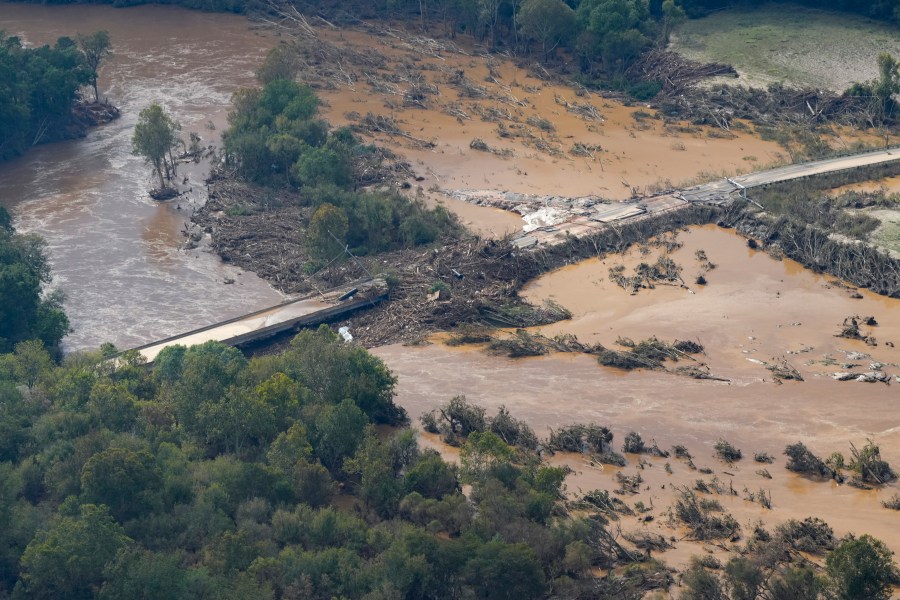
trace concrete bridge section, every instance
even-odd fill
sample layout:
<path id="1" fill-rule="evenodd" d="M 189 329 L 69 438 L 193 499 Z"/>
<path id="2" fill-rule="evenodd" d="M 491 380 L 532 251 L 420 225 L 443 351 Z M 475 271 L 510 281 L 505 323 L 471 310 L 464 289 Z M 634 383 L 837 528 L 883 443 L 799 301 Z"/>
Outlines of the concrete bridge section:
<path id="1" fill-rule="evenodd" d="M 577 214 L 564 222 L 520 234 L 513 239 L 513 243 L 522 249 L 542 244 L 554 244 L 566 234 L 578 236 L 588 234 L 606 226 L 620 224 L 633 220 L 645 218 L 681 208 L 693 203 L 724 205 L 735 200 L 747 189 L 829 173 L 900 161 L 900 147 L 786 166 L 711 182 L 674 192 L 612 204 L 602 204 L 591 214 Z"/>
<path id="2" fill-rule="evenodd" d="M 805 163 L 794 164 L 749 174 L 737 176 L 685 189 L 676 194 L 688 202 L 725 203 L 732 199 L 735 192 L 762 186 L 819 175 L 887 163 L 900 160 L 900 147 L 863 153 Z"/>
<path id="3" fill-rule="evenodd" d="M 323 294 L 294 300 L 222 322 L 170 337 L 135 348 L 145 358 L 147 363 L 152 363 L 164 348 L 175 345 L 191 346 L 213 340 L 234 346 L 265 338 L 287 331 L 322 323 L 361 308 L 373 305 L 386 297 L 388 288 L 382 279 L 374 279 L 340 287 Z"/>

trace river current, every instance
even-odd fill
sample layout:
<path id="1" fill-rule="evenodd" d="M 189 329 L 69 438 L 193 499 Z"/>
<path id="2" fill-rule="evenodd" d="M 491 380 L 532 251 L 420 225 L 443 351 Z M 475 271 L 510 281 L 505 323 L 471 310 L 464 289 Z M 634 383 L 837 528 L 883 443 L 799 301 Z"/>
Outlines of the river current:
<path id="1" fill-rule="evenodd" d="M 11 211 L 18 231 L 38 233 L 46 239 L 54 276 L 53 286 L 63 288 L 73 331 L 64 341 L 65 351 L 94 348 L 107 340 L 124 349 L 281 302 L 282 296 L 258 277 L 222 263 L 213 253 L 183 249 L 183 230 L 192 210 L 204 200 L 207 164 L 181 166 L 178 179 L 187 178 L 192 192 L 174 201 L 157 203 L 146 194 L 152 184 L 150 167 L 131 153 L 131 136 L 141 108 L 158 101 L 182 124 L 184 139 L 193 130 L 207 143 L 217 144 L 225 123 L 232 92 L 254 83 L 253 72 L 276 39 L 256 29 L 242 17 L 155 6 L 119 9 L 103 6 L 47 6 L 0 3 L 0 31 L 19 36 L 29 45 L 51 44 L 60 36 L 103 29 L 110 31 L 114 54 L 100 67 L 100 94 L 121 109 L 122 118 L 88 132 L 87 138 L 37 146 L 18 159 L 0 164 L 0 204 Z"/>

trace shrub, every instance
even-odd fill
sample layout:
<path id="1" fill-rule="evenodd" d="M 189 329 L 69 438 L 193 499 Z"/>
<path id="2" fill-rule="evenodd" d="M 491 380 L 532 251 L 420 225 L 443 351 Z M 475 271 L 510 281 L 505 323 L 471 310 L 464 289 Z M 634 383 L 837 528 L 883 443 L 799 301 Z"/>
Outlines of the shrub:
<path id="1" fill-rule="evenodd" d="M 741 450 L 737 448 L 730 443 L 724 440 L 719 440 L 714 447 L 716 456 L 720 459 L 729 462 L 733 462 L 742 459 L 742 454 Z"/>

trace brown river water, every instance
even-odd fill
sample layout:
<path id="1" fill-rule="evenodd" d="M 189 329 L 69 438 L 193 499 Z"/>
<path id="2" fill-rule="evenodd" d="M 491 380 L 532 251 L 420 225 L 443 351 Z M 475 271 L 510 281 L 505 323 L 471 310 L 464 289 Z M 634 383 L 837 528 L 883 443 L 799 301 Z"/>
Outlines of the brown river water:
<path id="1" fill-rule="evenodd" d="M 65 307 L 75 329 L 64 341 L 65 350 L 92 348 L 107 340 L 126 348 L 279 303 L 283 297 L 261 279 L 222 263 L 208 252 L 181 250 L 181 231 L 194 205 L 201 200 L 206 166 L 181 167 L 179 177 L 187 176 L 194 192 L 177 201 L 159 204 L 148 197 L 151 171 L 142 158 L 131 155 L 131 137 L 139 110 L 158 101 L 181 122 L 185 139 L 191 130 L 201 135 L 206 143 L 218 144 L 233 91 L 253 83 L 254 70 L 274 40 L 253 30 L 245 18 L 157 6 L 119 9 L 103 6 L 43 6 L 0 3 L 0 28 L 32 45 L 54 42 L 60 36 L 105 29 L 111 33 L 114 55 L 102 66 L 99 81 L 102 95 L 122 110 L 121 119 L 88 132 L 88 138 L 38 146 L 17 160 L 0 164 L 0 204 L 10 210 L 20 231 L 40 233 L 47 241 L 56 285 L 68 294 Z M 224 285 L 225 278 L 235 279 L 234 285 Z"/>
<path id="2" fill-rule="evenodd" d="M 573 311 L 573 319 L 541 329 L 544 334 L 575 333 L 582 341 L 614 346 L 617 337 L 699 340 L 707 353 L 697 357 L 728 382 L 704 381 L 653 371 L 625 372 L 600 366 L 588 355 L 557 354 L 520 360 L 488 356 L 478 347 L 450 348 L 438 342 L 418 349 L 393 345 L 375 350 L 399 377 L 398 400 L 415 419 L 459 393 L 493 413 L 502 405 L 534 427 L 539 436 L 546 436 L 549 428 L 574 423 L 596 422 L 613 428 L 617 450 L 626 433 L 635 430 L 665 449 L 681 443 L 692 452 L 697 467 L 710 467 L 727 489 L 731 483 L 739 495 L 717 497 L 744 527 L 759 519 L 769 524 L 815 515 L 826 520 L 839 535 L 868 532 L 900 551 L 900 514 L 881 507 L 880 502 L 899 491 L 896 482 L 880 490 L 863 491 L 829 482 L 814 482 L 785 471 L 784 446 L 801 440 L 823 458 L 838 450 L 849 458 L 851 441 L 858 447 L 871 437 L 879 444 L 885 460 L 900 466 L 900 383 L 837 382 L 829 374 L 845 370 L 839 363 L 856 362 L 855 371 L 867 371 L 872 361 L 886 363 L 885 372 L 900 375 L 900 351 L 884 342 L 900 341 L 900 301 L 861 291 L 862 298 L 789 260 L 777 261 L 763 252 L 750 250 L 742 237 L 711 225 L 678 234 L 683 247 L 670 256 L 683 267 L 689 289 L 663 285 L 632 296 L 609 281 L 608 268 L 623 263 L 629 272 L 638 261 L 654 262 L 662 250 L 589 260 L 552 272 L 531 283 L 523 294 L 535 303 L 551 298 Z M 649 459 L 651 465 L 638 472 L 638 459 L 631 454 L 625 474 L 641 473 L 647 487 L 639 496 L 623 499 L 655 505 L 653 524 L 640 524 L 634 516 L 623 519 L 623 531 L 646 526 L 667 536 L 680 534 L 664 526 L 664 513 L 673 501 L 673 485 L 692 487 L 695 479 L 710 479 L 675 459 Z M 592 469 L 579 457 L 560 456 L 553 459 L 576 468 L 566 482 L 571 493 L 617 488 L 614 468 Z M 834 336 L 846 315 L 875 316 L 880 325 L 862 329 L 879 339 L 876 347 Z M 805 381 L 778 384 L 759 361 L 772 362 L 782 357 L 799 370 Z M 745 459 L 729 466 L 713 458 L 713 444 L 724 438 L 743 450 Z M 697 249 L 703 249 L 716 268 L 706 273 L 707 286 L 694 286 Z M 762 488 L 772 494 L 773 511 L 744 500 L 744 487 L 753 493 Z M 668 553 L 671 564 L 682 564 L 700 548 L 692 544 Z M 766 451 L 777 459 L 773 465 L 754 464 L 753 453 Z M 870 358 L 848 359 L 847 352 L 869 353 Z M 773 478 L 767 479 L 756 472 L 765 466 Z M 663 469 L 665 461 L 672 465 L 671 475 Z M 839 364 L 822 364 L 829 356 Z"/>

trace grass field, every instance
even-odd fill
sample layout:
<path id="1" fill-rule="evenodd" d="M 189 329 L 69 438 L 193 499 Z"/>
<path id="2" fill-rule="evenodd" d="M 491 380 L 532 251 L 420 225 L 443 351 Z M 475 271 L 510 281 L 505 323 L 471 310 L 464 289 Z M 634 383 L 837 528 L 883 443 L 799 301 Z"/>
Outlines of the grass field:
<path id="1" fill-rule="evenodd" d="M 900 30 L 873 21 L 844 14 L 791 6 L 765 4 L 757 8 L 725 10 L 699 20 L 689 20 L 680 27 L 673 39 L 673 48 L 686 56 L 698 60 L 731 63 L 742 77 L 728 81 L 756 85 L 780 82 L 799 87 L 816 87 L 842 91 L 855 81 L 871 79 L 876 76 L 876 56 L 883 50 L 900 57 Z"/>

